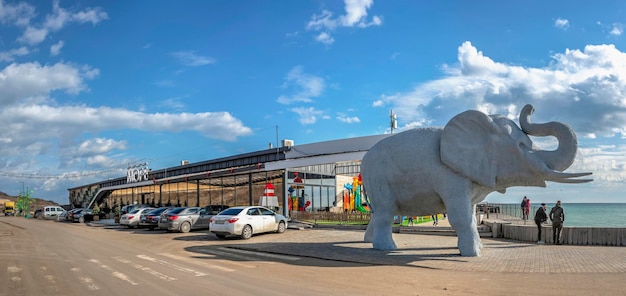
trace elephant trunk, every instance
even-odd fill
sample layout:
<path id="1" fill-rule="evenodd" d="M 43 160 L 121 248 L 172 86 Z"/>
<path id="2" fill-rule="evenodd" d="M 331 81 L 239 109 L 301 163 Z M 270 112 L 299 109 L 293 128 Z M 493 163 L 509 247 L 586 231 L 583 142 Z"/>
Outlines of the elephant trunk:
<path id="1" fill-rule="evenodd" d="M 551 122 L 540 124 L 530 123 L 530 116 L 534 111 L 534 107 L 528 103 L 521 111 L 519 120 L 522 130 L 529 135 L 534 136 L 553 136 L 557 138 L 558 142 L 558 148 L 553 151 L 534 151 L 539 159 L 543 160 L 547 167 L 553 170 L 562 172 L 572 164 L 576 156 L 577 150 L 577 139 L 575 134 L 572 129 L 568 125 L 558 122 Z"/>

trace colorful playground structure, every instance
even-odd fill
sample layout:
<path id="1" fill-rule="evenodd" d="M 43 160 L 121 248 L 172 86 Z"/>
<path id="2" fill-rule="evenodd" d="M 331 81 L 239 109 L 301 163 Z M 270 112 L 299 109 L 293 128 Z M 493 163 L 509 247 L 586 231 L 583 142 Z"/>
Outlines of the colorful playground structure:
<path id="1" fill-rule="evenodd" d="M 352 183 L 348 183 L 344 184 L 344 191 L 342 205 L 337 206 L 342 206 L 344 211 L 351 211 L 355 210 L 361 212 L 370 212 L 369 203 L 366 196 L 362 194 L 363 190 L 361 174 L 357 175 L 359 176 L 354 177 Z"/>

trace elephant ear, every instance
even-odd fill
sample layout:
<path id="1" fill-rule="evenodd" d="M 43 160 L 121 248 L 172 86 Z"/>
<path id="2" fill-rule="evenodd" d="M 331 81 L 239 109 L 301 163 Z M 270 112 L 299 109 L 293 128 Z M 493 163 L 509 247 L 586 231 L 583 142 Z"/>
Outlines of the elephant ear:
<path id="1" fill-rule="evenodd" d="M 498 153 L 496 146 L 496 137 L 501 136 L 499 131 L 500 129 L 489 116 L 481 112 L 473 110 L 469 110 L 459 114 L 452 118 L 444 128 L 442 133 L 440 147 L 440 153 L 442 162 L 456 172 L 481 185 L 494 188 L 496 184 L 497 167 L 496 158 L 493 154 Z"/>

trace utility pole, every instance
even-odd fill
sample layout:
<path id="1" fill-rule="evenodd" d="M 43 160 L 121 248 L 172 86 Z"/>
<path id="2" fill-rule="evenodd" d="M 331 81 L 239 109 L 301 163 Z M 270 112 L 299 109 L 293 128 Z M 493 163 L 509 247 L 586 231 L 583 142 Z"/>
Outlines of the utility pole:
<path id="1" fill-rule="evenodd" d="M 393 110 L 390 110 L 390 128 L 391 134 L 393 134 L 393 130 L 396 129 L 397 129 L 397 125 L 396 114 L 393 113 Z"/>

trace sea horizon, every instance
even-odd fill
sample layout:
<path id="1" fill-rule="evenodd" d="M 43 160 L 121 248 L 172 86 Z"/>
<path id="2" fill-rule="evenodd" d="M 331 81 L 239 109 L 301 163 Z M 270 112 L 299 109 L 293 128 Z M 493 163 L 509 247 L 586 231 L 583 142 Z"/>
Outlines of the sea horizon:
<path id="1" fill-rule="evenodd" d="M 564 227 L 607 227 L 626 228 L 626 202 L 622 203 L 609 202 L 605 203 L 599 203 L 561 202 L 565 213 L 565 218 Z M 534 213 L 541 203 L 531 203 L 532 209 L 531 218 L 534 217 Z M 496 203 L 503 205 L 511 205 L 514 207 L 520 207 L 520 203 Z M 546 211 L 549 215 L 550 209 L 556 204 L 546 202 L 547 209 Z"/>

